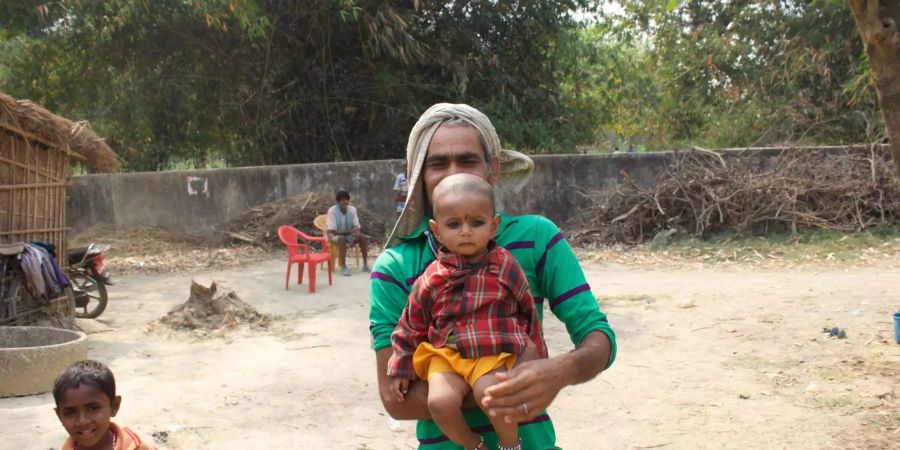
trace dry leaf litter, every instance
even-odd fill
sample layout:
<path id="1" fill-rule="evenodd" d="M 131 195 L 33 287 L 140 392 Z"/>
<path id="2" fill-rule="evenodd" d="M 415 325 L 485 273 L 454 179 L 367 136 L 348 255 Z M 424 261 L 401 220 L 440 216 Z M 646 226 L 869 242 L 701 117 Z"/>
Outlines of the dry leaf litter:
<path id="1" fill-rule="evenodd" d="M 69 247 L 85 246 L 91 243 L 110 245 L 105 261 L 108 268 L 114 275 L 156 272 L 187 272 L 235 267 L 258 261 L 282 256 L 284 249 L 277 235 L 277 228 L 282 225 L 290 225 L 312 235 L 322 235 L 313 225 L 315 217 L 326 212 L 335 203 L 333 193 L 308 193 L 287 199 L 255 206 L 242 214 L 213 228 L 212 237 L 206 238 L 186 233 L 173 232 L 150 226 L 137 226 L 119 230 L 107 225 L 95 226 L 73 237 Z M 377 248 L 379 242 L 383 242 L 391 224 L 385 218 L 361 206 L 356 205 L 364 231 L 372 240 L 371 248 Z"/>

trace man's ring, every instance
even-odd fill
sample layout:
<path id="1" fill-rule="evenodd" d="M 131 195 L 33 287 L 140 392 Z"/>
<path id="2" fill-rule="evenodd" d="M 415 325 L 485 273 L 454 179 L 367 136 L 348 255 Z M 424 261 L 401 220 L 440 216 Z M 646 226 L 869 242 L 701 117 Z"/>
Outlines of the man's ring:
<path id="1" fill-rule="evenodd" d="M 529 414 L 528 413 L 528 409 L 527 402 L 523 402 L 522 405 L 524 412 L 525 415 Z"/>

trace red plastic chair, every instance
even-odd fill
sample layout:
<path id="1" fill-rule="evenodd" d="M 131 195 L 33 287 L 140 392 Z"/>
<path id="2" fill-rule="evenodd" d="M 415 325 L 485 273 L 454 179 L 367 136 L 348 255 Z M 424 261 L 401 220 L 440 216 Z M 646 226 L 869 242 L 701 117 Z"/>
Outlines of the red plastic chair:
<path id="1" fill-rule="evenodd" d="M 278 234 L 281 241 L 287 246 L 289 256 L 286 279 L 286 291 L 289 287 L 292 267 L 293 264 L 298 264 L 298 284 L 302 284 L 304 266 L 308 265 L 309 292 L 314 294 L 315 290 L 316 273 L 315 266 L 318 264 L 327 264 L 329 285 L 332 285 L 332 277 L 333 267 L 327 249 L 326 237 L 318 237 L 310 236 L 290 226 L 285 225 L 278 228 Z M 313 252 L 308 244 L 313 242 L 321 243 L 326 252 Z M 302 238 L 307 244 L 299 243 Z"/>

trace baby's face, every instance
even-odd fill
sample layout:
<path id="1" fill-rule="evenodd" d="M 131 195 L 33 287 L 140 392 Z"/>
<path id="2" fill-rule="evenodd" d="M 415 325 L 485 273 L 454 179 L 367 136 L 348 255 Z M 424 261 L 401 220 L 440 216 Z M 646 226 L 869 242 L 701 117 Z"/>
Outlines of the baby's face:
<path id="1" fill-rule="evenodd" d="M 435 217 L 432 228 L 438 240 L 451 252 L 466 257 L 472 262 L 479 260 L 487 251 L 487 245 L 496 233 L 499 223 L 499 216 L 494 216 L 490 199 L 482 196 L 451 195 L 442 196 L 434 211 Z"/>
<path id="2" fill-rule="evenodd" d="M 113 401 L 103 392 L 95 386 L 82 384 L 75 389 L 70 389 L 63 394 L 56 410 L 57 416 L 68 433 L 77 443 L 79 448 L 86 449 L 94 448 L 108 439 L 108 433 L 111 417 L 115 416 L 118 408 L 119 396 Z"/>

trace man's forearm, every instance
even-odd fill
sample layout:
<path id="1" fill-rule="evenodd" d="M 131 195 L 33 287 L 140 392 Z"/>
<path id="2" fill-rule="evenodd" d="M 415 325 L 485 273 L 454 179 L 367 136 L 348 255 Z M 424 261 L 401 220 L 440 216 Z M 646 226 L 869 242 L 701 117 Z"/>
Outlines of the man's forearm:
<path id="1" fill-rule="evenodd" d="M 376 364 L 378 372 L 378 386 L 380 398 L 385 409 L 392 418 L 399 420 L 411 420 L 430 419 L 430 414 L 427 407 L 427 384 L 420 381 L 412 381 L 403 402 L 398 402 L 390 392 L 390 378 L 387 374 L 387 366 L 393 350 L 388 346 L 376 352 Z"/>
<path id="2" fill-rule="evenodd" d="M 392 398 L 387 401 L 382 393 L 382 401 L 385 409 L 391 417 L 397 420 L 423 420 L 432 419 L 427 406 L 427 383 L 422 381 L 411 381 L 403 402 L 398 402 Z"/>
<path id="3" fill-rule="evenodd" d="M 393 350 L 389 347 L 376 351 L 376 364 L 378 372 L 378 386 L 380 398 L 385 409 L 391 417 L 397 420 L 422 420 L 431 419 L 431 415 L 427 405 L 428 387 L 427 382 L 421 381 L 412 381 L 403 402 L 398 402 L 390 392 L 390 378 L 387 374 L 387 365 Z M 464 399 L 462 409 L 469 410 L 479 408 L 471 392 Z"/>
<path id="4" fill-rule="evenodd" d="M 566 385 L 580 384 L 591 380 L 608 367 L 611 351 L 611 344 L 607 335 L 600 331 L 593 331 L 587 335 L 577 348 L 569 352 L 554 358 L 555 362 L 560 364 Z"/>

